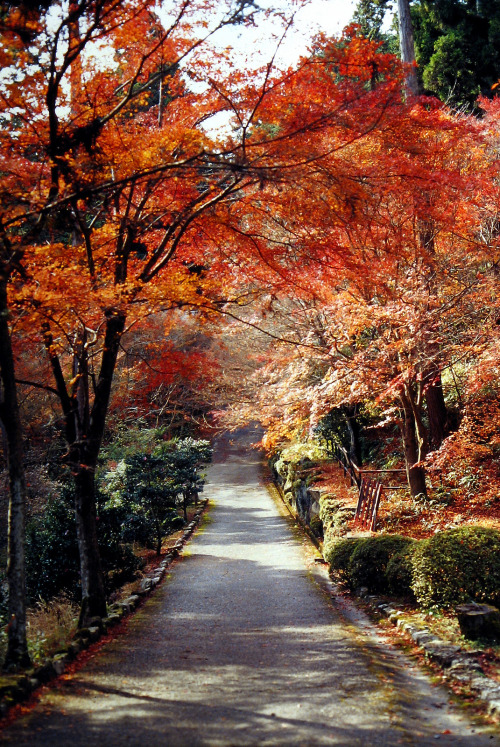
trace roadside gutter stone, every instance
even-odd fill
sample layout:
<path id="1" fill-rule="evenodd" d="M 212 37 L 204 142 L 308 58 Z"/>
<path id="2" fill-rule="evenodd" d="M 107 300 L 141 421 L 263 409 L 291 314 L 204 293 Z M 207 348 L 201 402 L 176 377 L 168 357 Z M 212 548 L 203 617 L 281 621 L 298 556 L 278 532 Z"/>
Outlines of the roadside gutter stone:
<path id="1" fill-rule="evenodd" d="M 130 613 L 134 609 L 133 605 L 130 604 L 128 600 L 126 600 L 116 604 L 113 609 L 115 609 L 118 614 L 120 614 L 120 609 L 123 617 L 124 614 Z"/>
<path id="2" fill-rule="evenodd" d="M 76 640 L 72 642 L 68 645 L 68 653 L 69 653 L 75 658 L 78 654 L 82 650 L 81 639 L 80 640 Z"/>
<path id="3" fill-rule="evenodd" d="M 143 593 L 145 593 L 149 592 L 152 587 L 152 583 L 150 578 L 146 578 L 141 581 L 140 588 Z"/>
<path id="4" fill-rule="evenodd" d="M 100 632 L 105 632 L 105 626 L 104 626 L 102 618 L 98 617 L 92 617 L 88 622 L 87 627 L 89 628 L 93 627 L 97 627 L 102 631 Z"/>
<path id="5" fill-rule="evenodd" d="M 460 646 L 453 645 L 436 639 L 435 643 L 430 643 L 426 646 L 427 654 L 430 658 L 438 662 L 443 668 L 449 668 L 456 655 L 460 650 Z"/>
<path id="6" fill-rule="evenodd" d="M 477 658 L 479 651 L 465 651 L 459 645 L 454 645 L 431 634 L 429 630 L 404 621 L 404 613 L 392 605 L 381 601 L 376 597 L 364 593 L 363 598 L 390 620 L 393 624 L 411 636 L 415 643 L 421 647 L 428 658 L 441 666 L 446 676 L 471 688 L 485 704 L 488 715 L 495 716 L 500 716 L 500 684 L 485 674 Z"/>
<path id="7" fill-rule="evenodd" d="M 419 630 L 417 629 L 412 636 L 413 640 L 420 646 L 426 646 L 433 644 L 439 640 L 427 630 L 425 628 Z"/>
<path id="8" fill-rule="evenodd" d="M 135 609 L 138 605 L 140 598 L 139 596 L 134 594 L 129 597 L 125 600 L 125 602 L 131 609 Z"/>
<path id="9" fill-rule="evenodd" d="M 108 628 L 120 622 L 121 618 L 119 614 L 115 613 L 110 613 L 104 620 Z"/>
<path id="10" fill-rule="evenodd" d="M 75 658 L 75 654 L 72 649 L 68 645 L 66 648 L 56 651 L 53 655 L 53 657 L 60 656 L 65 656 L 68 662 L 74 659 Z"/>

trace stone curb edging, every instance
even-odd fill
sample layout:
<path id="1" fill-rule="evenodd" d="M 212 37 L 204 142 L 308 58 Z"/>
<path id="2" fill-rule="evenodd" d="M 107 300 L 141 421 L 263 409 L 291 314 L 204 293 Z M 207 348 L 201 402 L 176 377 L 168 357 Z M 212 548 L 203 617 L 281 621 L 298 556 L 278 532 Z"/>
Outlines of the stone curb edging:
<path id="1" fill-rule="evenodd" d="M 122 601 L 112 604 L 108 609 L 108 614 L 105 618 L 95 617 L 90 620 L 88 626 L 77 630 L 73 637 L 72 642 L 39 665 L 21 674 L 9 675 L 0 675 L 0 718 L 6 716 L 11 707 L 24 701 L 40 686 L 63 674 L 68 664 L 76 658 L 78 654 L 100 639 L 107 631 L 136 609 L 142 599 L 148 596 L 162 580 L 173 560 L 182 554 L 183 547 L 193 534 L 209 501 L 204 499 L 195 513 L 193 520 L 188 524 L 182 536 L 166 554 L 158 566 L 142 579 L 138 591 Z"/>
<path id="2" fill-rule="evenodd" d="M 414 625 L 405 621 L 402 612 L 393 605 L 385 602 L 361 589 L 357 591 L 358 596 L 368 603 L 386 617 L 398 628 L 410 636 L 414 642 L 423 650 L 426 657 L 440 666 L 446 677 L 454 680 L 458 683 L 470 687 L 485 705 L 488 715 L 500 718 L 500 684 L 486 675 L 477 659 L 476 653 L 467 651 L 432 634 L 427 628 Z M 268 487 L 273 488 L 293 519 L 297 521 L 306 532 L 313 544 L 321 551 L 318 540 L 298 515 L 293 512 L 284 497 L 282 490 L 273 479 Z"/>
<path id="3" fill-rule="evenodd" d="M 481 701 L 485 704 L 488 715 L 500 718 L 500 684 L 486 675 L 477 659 L 477 652 L 465 650 L 459 646 L 446 641 L 431 633 L 427 628 L 417 626 L 404 620 L 404 613 L 392 604 L 384 602 L 377 597 L 360 591 L 359 596 L 386 617 L 391 623 L 411 637 L 414 642 L 421 648 L 428 659 L 438 664 L 443 670 L 445 676 L 471 688 Z"/>

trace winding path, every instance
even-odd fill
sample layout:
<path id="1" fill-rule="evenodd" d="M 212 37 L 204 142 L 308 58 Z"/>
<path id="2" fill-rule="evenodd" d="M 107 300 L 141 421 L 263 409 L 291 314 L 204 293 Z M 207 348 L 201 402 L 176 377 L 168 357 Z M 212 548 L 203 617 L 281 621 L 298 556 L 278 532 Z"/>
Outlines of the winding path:
<path id="1" fill-rule="evenodd" d="M 266 745 L 423 745 L 435 744 L 474 747 L 500 744 L 452 710 L 445 692 L 431 686 L 422 673 L 408 660 L 381 641 L 368 621 L 360 614 L 334 606 L 322 586 L 325 580 L 325 570 L 314 563 L 314 554 L 294 532 L 259 480 L 259 460 L 255 452 L 226 440 L 210 470 L 207 492 L 214 504 L 207 523 L 187 547 L 183 560 L 173 566 L 171 576 L 129 621 L 126 633 L 107 645 L 71 679 L 45 694 L 36 708 L 1 734 L 4 742 L 17 745 L 117 746 Z"/>

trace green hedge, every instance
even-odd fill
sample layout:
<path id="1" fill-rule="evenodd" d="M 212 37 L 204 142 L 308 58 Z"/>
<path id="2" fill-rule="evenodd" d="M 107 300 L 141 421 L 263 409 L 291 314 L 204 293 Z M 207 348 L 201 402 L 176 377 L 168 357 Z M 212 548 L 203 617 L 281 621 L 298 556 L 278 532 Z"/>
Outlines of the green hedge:
<path id="1" fill-rule="evenodd" d="M 386 571 L 391 558 L 411 544 L 412 539 L 398 535 L 380 535 L 366 538 L 355 548 L 350 556 L 348 570 L 351 585 L 355 588 L 365 587 L 372 592 L 389 592 L 388 582 Z"/>
<path id="2" fill-rule="evenodd" d="M 500 532 L 494 529 L 478 527 L 465 527 L 438 533 L 430 538 L 419 542 L 412 554 L 412 588 L 418 603 L 424 607 L 435 605 L 447 607 L 470 601 L 489 602 L 498 606 L 500 602 Z"/>
<path id="3" fill-rule="evenodd" d="M 340 539 L 329 543 L 324 550 L 324 557 L 339 577 L 352 588 L 366 587 L 370 592 L 386 592 L 390 590 L 387 569 L 392 559 L 411 547 L 414 541 L 409 538 L 396 535 L 380 535 L 371 537 L 352 537 Z M 399 591 L 403 596 L 411 593 L 408 585 L 407 589 Z M 400 588 L 402 584 L 394 580 L 393 586 Z M 395 568 L 392 574 L 396 575 Z"/>
<path id="4" fill-rule="evenodd" d="M 500 531 L 481 527 L 464 527 L 438 533 L 427 539 L 419 541 L 397 535 L 382 535 L 365 538 L 350 537 L 327 543 L 324 549 L 324 556 L 338 576 L 352 588 L 366 587 L 371 592 L 388 593 L 398 597 L 408 597 L 413 593 L 419 605 L 425 608 L 436 606 L 444 608 L 470 601 L 487 602 L 500 607 Z"/>
<path id="5" fill-rule="evenodd" d="M 332 570 L 336 572 L 341 579 L 350 585 L 349 568 L 349 564 L 350 558 L 353 552 L 363 540 L 362 538 L 343 538 L 324 544 L 323 553 L 325 559 L 329 564 Z"/>
<path id="6" fill-rule="evenodd" d="M 392 556 L 388 561 L 385 573 L 386 580 L 389 593 L 397 597 L 413 597 L 414 595 L 411 586 L 413 578 L 413 565 L 412 563 L 413 553 L 417 544 L 417 540 L 411 540 Z"/>

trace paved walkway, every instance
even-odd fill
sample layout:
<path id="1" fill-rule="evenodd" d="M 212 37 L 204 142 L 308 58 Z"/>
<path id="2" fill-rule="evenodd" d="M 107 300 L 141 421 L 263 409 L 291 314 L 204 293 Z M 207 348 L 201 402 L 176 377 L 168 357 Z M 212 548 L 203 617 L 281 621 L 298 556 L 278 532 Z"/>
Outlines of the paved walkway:
<path id="1" fill-rule="evenodd" d="M 4 741 L 15 745 L 110 746 L 273 745 L 448 745 L 474 747 L 499 744 L 451 710 L 446 693 L 432 686 L 412 663 L 377 639 L 368 621 L 341 615 L 313 580 L 315 564 L 259 481 L 258 455 L 227 443 L 211 470 L 207 493 L 215 504 L 207 524 L 187 547 L 184 558 L 173 567 L 171 576 L 129 621 L 127 632 L 106 647 L 70 680 L 44 697 L 37 709 L 4 732 Z"/>

